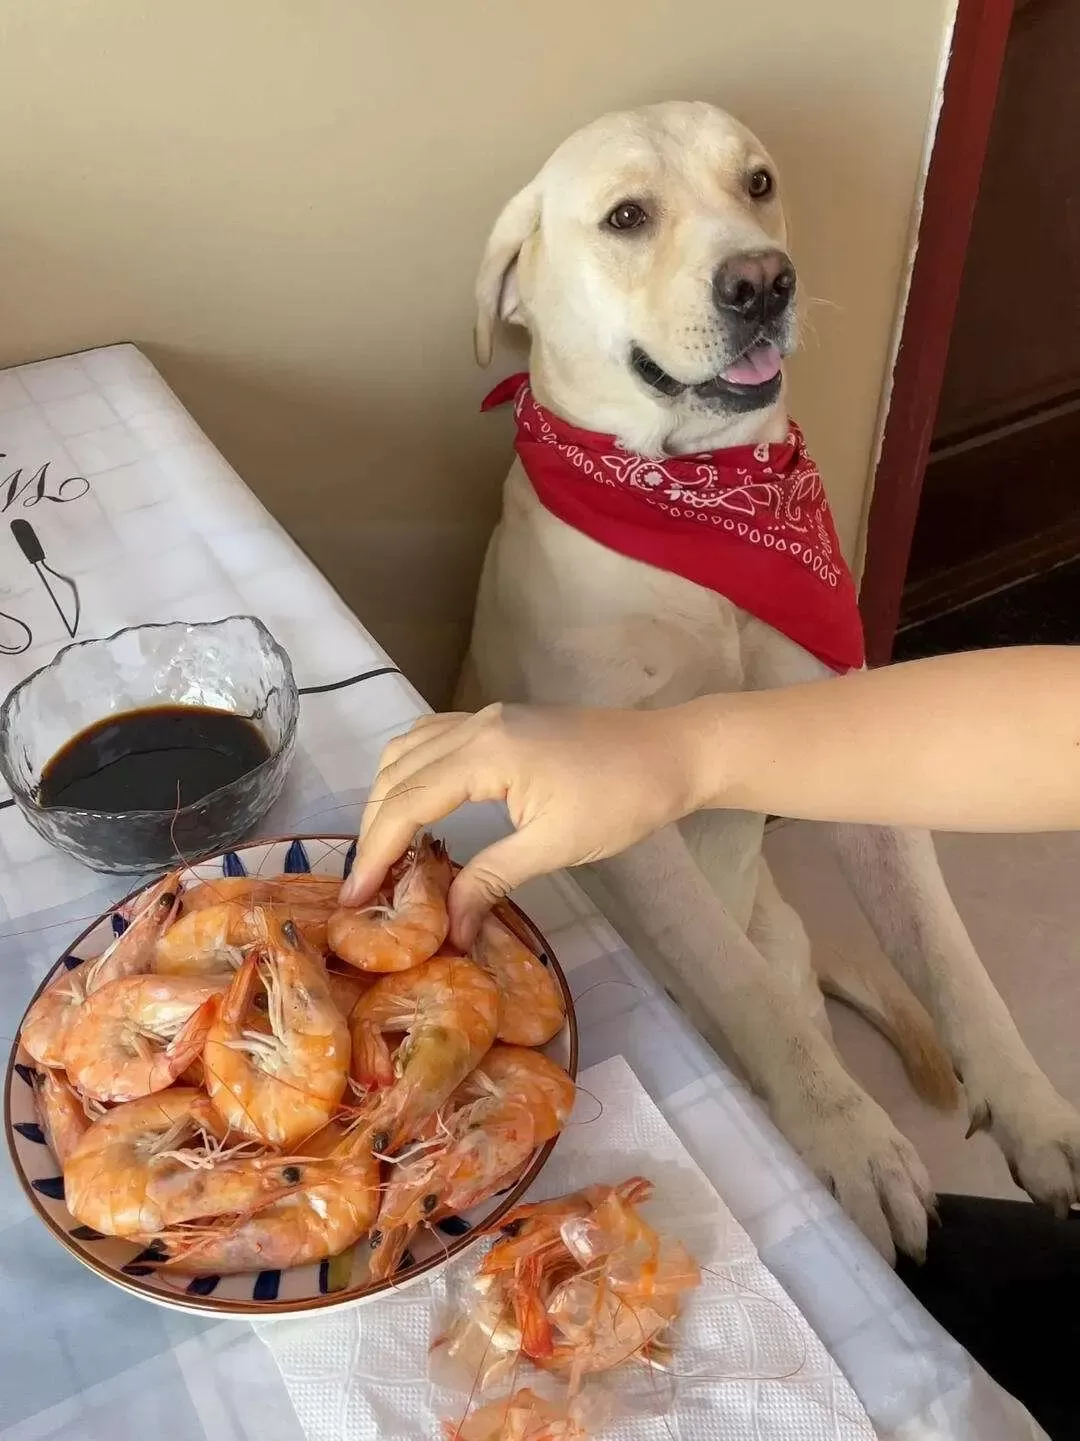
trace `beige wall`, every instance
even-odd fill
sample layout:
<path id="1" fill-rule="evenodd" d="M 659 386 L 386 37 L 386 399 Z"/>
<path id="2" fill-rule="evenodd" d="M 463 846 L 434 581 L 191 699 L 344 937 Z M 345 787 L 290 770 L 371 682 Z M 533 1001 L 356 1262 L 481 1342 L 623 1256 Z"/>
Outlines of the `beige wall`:
<path id="1" fill-rule="evenodd" d="M 497 208 L 569 130 L 605 109 L 683 95 L 724 103 L 762 133 L 786 172 L 796 258 L 811 295 L 813 334 L 795 368 L 795 407 L 818 452 L 849 548 L 858 534 L 927 124 L 951 0 L 757 0 L 749 5 L 687 0 L 548 0 L 544 6 L 471 0 L 5 0 L 0 15 L 0 364 L 128 338 L 143 346 L 218 445 L 432 699 L 443 699 L 462 647 L 483 546 L 493 520 L 511 438 L 506 417 L 480 419 L 475 407 L 488 382 L 470 364 L 470 296 L 479 249 Z M 511 366 L 504 350 L 492 375 Z"/>

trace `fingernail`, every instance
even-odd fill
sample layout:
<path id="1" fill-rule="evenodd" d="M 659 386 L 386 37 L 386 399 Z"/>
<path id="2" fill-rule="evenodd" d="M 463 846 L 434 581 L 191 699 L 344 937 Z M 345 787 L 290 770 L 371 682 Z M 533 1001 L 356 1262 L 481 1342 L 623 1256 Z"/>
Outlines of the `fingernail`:
<path id="1" fill-rule="evenodd" d="M 470 915 L 466 914 L 455 916 L 451 909 L 451 942 L 461 953 L 468 953 L 474 943 L 479 927 L 477 919 Z"/>
<path id="2" fill-rule="evenodd" d="M 348 905 L 359 903 L 364 897 L 368 884 L 369 879 L 365 872 L 355 864 L 348 877 L 343 882 L 339 895 L 339 900 L 342 905 Z"/>

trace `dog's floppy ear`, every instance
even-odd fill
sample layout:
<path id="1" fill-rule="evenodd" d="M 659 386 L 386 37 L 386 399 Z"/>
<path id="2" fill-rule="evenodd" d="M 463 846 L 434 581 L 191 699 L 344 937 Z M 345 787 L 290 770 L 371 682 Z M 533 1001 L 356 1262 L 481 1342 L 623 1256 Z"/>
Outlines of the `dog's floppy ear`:
<path id="1" fill-rule="evenodd" d="M 474 348 L 478 364 L 486 368 L 492 357 L 496 324 L 499 320 L 513 322 L 519 318 L 519 298 L 515 275 L 517 260 L 522 247 L 540 223 L 540 189 L 534 180 L 509 201 L 496 221 L 488 241 L 476 283 L 477 316 L 474 331 Z"/>

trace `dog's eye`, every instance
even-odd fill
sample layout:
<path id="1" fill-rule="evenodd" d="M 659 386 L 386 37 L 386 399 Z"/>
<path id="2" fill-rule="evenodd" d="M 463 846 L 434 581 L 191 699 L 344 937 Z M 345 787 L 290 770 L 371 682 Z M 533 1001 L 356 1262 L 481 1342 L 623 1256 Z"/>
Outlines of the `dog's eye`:
<path id="1" fill-rule="evenodd" d="M 747 192 L 752 199 L 759 200 L 767 198 L 773 193 L 775 186 L 774 178 L 769 170 L 763 167 L 759 167 L 752 171 L 747 178 Z"/>
<path id="2" fill-rule="evenodd" d="M 606 218 L 606 223 L 610 228 L 621 231 L 637 229 L 646 223 L 648 219 L 648 215 L 642 206 L 636 202 L 628 201 L 620 204 L 611 211 Z"/>

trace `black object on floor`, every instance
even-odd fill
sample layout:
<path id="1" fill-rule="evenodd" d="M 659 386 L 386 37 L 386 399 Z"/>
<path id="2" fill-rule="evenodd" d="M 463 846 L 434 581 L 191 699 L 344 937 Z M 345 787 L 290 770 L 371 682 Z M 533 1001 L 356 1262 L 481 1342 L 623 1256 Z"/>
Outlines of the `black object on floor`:
<path id="1" fill-rule="evenodd" d="M 898 632 L 892 657 L 896 662 L 963 650 L 1030 644 L 1080 644 L 1080 558 L 961 607 L 941 617 L 922 622 Z"/>
<path id="2" fill-rule="evenodd" d="M 921 1266 L 902 1258 L 898 1274 L 922 1304 L 1001 1386 L 1022 1402 L 1054 1441 L 1080 1441 L 1080 1301 L 1080 1212 L 1063 1221 L 1029 1203 L 960 1196 L 942 1196 L 938 1203 L 941 1225 L 931 1231 L 927 1261 Z"/>

